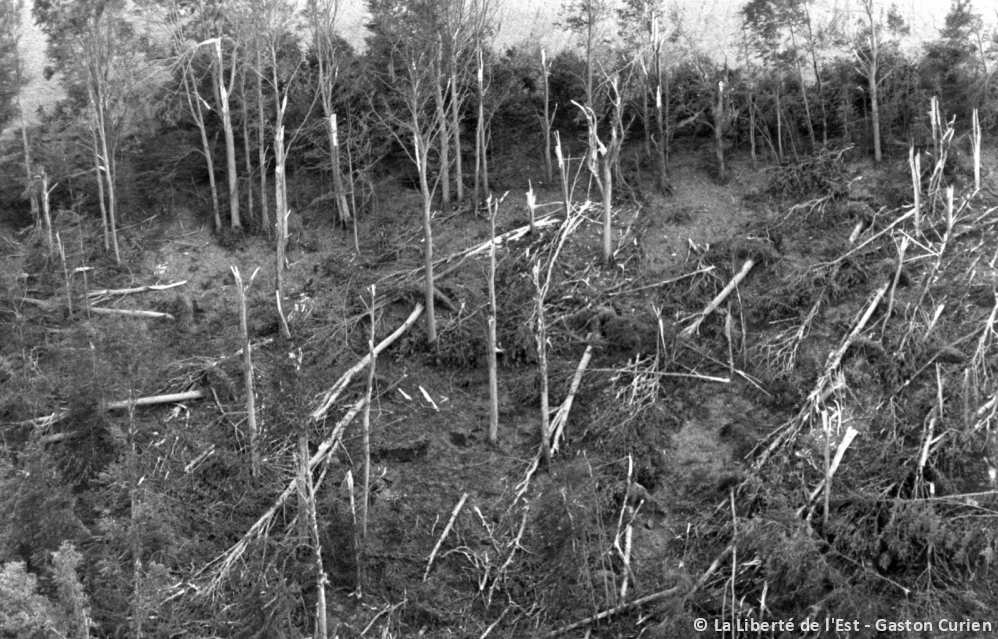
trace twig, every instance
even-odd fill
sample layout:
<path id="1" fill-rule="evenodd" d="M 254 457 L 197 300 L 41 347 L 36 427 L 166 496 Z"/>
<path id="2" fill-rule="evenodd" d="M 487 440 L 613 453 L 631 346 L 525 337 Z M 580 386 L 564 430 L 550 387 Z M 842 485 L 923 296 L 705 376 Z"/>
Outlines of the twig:
<path id="1" fill-rule="evenodd" d="M 469 494 L 465 492 L 453 510 L 450 518 L 441 535 L 433 549 L 429 557 L 422 581 L 426 581 L 437 553 L 452 527 Z"/>
<path id="2" fill-rule="evenodd" d="M 520 544 L 526 526 L 529 509 L 529 505 L 524 510 L 523 516 L 517 536 L 510 545 L 511 549 L 507 558 L 497 571 L 490 588 L 487 599 L 487 605 L 490 604 L 495 589 L 499 584 L 512 561 L 517 549 L 521 547 Z"/>

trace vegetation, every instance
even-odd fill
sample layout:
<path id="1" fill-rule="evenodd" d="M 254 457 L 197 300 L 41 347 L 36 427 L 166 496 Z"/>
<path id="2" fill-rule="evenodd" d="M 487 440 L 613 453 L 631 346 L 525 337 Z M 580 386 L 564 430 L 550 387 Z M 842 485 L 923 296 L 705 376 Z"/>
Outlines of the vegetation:
<path id="1" fill-rule="evenodd" d="M 556 53 L 535 43 L 498 48 L 500 5 L 489 0 L 372 0 L 365 46 L 344 39 L 338 1 L 221 0 L 127 3 L 111 0 L 0 0 L 0 125 L 13 127 L 0 150 L 0 637 L 350 637 L 697 636 L 693 620 L 856 619 L 991 619 L 998 548 L 998 392 L 996 260 L 998 194 L 991 137 L 998 131 L 998 32 L 964 0 L 954 0 L 938 33 L 917 44 L 895 7 L 868 0 L 848 16 L 806 0 L 748 0 L 730 61 L 699 47 L 676 12 L 654 0 L 565 0 L 560 19 L 574 44 Z M 29 125 L 20 15 L 29 10 L 48 38 L 49 78 L 66 94 Z"/>

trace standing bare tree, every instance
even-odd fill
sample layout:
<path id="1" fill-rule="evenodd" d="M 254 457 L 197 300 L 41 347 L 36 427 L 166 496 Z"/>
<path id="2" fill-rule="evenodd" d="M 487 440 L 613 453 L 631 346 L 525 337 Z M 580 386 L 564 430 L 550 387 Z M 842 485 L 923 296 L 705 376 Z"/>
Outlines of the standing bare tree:
<path id="1" fill-rule="evenodd" d="M 875 6 L 875 0 L 862 0 L 863 10 L 867 20 L 864 46 L 855 48 L 855 55 L 859 64 L 860 71 L 867 81 L 868 92 L 870 103 L 875 162 L 879 164 L 882 160 L 879 101 L 879 85 L 882 79 L 879 75 L 881 36 Z"/>
<path id="2" fill-rule="evenodd" d="M 231 229 L 241 229 L 237 165 L 237 153 L 235 145 L 234 129 L 231 115 L 230 96 L 235 86 L 235 81 L 238 67 L 236 57 L 238 47 L 234 43 L 231 55 L 232 59 L 229 69 L 229 80 L 225 80 L 226 70 L 222 46 L 222 36 L 218 35 L 214 41 L 216 56 L 216 64 L 213 68 L 213 73 L 215 97 L 221 113 L 226 149 L 230 218 Z"/>
<path id="3" fill-rule="evenodd" d="M 338 218 L 341 224 L 349 224 L 352 218 L 342 174 L 342 165 L 337 114 L 334 111 L 334 92 L 339 70 L 339 66 L 337 58 L 340 52 L 335 29 L 339 6 L 339 0 L 306 0 L 305 13 L 311 32 L 316 57 L 319 89 L 319 95 L 328 132 L 330 149 L 330 161 Z"/>

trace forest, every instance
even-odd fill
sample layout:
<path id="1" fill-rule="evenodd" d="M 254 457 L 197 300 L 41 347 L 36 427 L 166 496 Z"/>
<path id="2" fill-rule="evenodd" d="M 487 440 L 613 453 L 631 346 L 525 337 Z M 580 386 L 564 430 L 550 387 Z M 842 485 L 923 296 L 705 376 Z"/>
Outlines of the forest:
<path id="1" fill-rule="evenodd" d="M 883 1 L 749 0 L 738 7 L 739 29 L 708 46 L 667 0 L 562 0 L 559 22 L 573 44 L 553 51 L 540 39 L 499 46 L 504 0 L 368 0 L 364 34 L 344 31 L 342 0 L 0 0 L 0 188 L 0 638 L 588 638 L 993 636 L 998 615 L 998 193 L 998 147 L 998 19 L 956 0 L 930 35 L 916 37 L 898 7 Z M 48 65 L 40 79 L 29 74 L 24 27 L 28 15 L 46 35 Z M 28 114 L 24 92 L 41 81 L 60 88 L 58 101 Z"/>

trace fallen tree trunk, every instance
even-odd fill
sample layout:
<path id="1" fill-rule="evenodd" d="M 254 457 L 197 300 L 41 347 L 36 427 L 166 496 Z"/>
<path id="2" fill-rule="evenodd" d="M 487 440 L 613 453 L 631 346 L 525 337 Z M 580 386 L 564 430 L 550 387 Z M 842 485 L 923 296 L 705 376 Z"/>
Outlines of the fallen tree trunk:
<path id="1" fill-rule="evenodd" d="M 376 357 L 410 328 L 420 316 L 424 309 L 423 304 L 418 304 L 404 323 L 374 348 L 373 353 L 369 353 L 350 369 L 343 374 L 340 378 L 325 394 L 317 407 L 310 415 L 312 421 L 317 421 L 325 417 L 328 411 L 346 388 L 356 373 L 365 368 L 370 361 L 372 355 Z"/>
<path id="2" fill-rule="evenodd" d="M 94 314 L 113 315 L 152 319 L 165 319 L 174 320 L 175 318 L 171 314 L 152 311 L 121 309 L 112 309 L 90 306 L 89 311 Z M 60 304 L 45 300 L 41 300 L 25 297 L 21 301 L 49 311 L 57 310 L 62 308 Z"/>
<path id="3" fill-rule="evenodd" d="M 179 402 L 194 399 L 199 399 L 207 396 L 207 392 L 201 389 L 191 391 L 138 398 L 134 400 L 125 400 L 107 403 L 102 408 L 106 411 L 127 409 L 131 405 L 137 407 Z M 43 417 L 16 424 L 22 426 L 49 427 L 65 418 L 71 411 L 63 409 Z M 40 438 L 41 443 L 54 443 L 77 436 L 77 433 L 57 433 Z"/>
<path id="4" fill-rule="evenodd" d="M 217 571 L 202 594 L 213 593 L 226 577 L 230 569 L 239 561 L 252 539 L 267 534 L 274 516 L 291 496 L 296 493 L 297 477 L 294 477 L 263 516 L 258 519 L 235 545 L 225 553 L 211 562 L 205 570 L 212 566 L 218 566 Z M 335 448 L 348 424 L 358 415 L 367 403 L 366 397 L 361 397 L 335 426 L 331 434 L 321 443 L 316 452 L 309 460 L 307 472 L 313 472 Z"/>
<path id="5" fill-rule="evenodd" d="M 708 305 L 697 317 L 693 323 L 680 333 L 684 336 L 689 337 L 696 333 L 700 325 L 711 313 L 717 309 L 720 305 L 746 276 L 756 263 L 755 259 L 749 258 L 743 265 L 741 269 L 728 284 Z"/>
<path id="6" fill-rule="evenodd" d="M 87 296 L 92 298 L 97 297 L 134 294 L 155 291 L 161 291 L 181 286 L 187 283 L 187 280 L 167 284 L 161 285 L 150 285 L 130 288 L 118 289 L 103 289 L 89 292 Z"/>
<path id="7" fill-rule="evenodd" d="M 141 310 L 119 309 L 115 309 L 96 307 L 91 306 L 89 310 L 91 314 L 110 315 L 116 315 L 128 317 L 155 319 L 164 319 L 175 320 L 174 316 L 168 313 Z"/>

